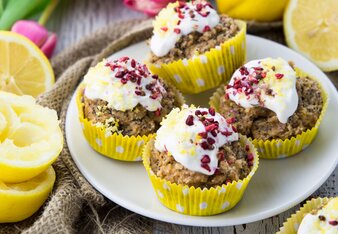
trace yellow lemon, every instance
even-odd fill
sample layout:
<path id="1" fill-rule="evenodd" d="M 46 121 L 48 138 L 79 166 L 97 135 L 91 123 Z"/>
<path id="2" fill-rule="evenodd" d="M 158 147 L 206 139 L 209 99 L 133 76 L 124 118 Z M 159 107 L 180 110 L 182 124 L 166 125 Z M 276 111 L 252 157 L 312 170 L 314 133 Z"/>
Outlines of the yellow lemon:
<path id="1" fill-rule="evenodd" d="M 0 90 L 14 93 L 20 95 L 26 94 L 34 97 L 50 89 L 54 83 L 54 74 L 50 62 L 35 44 L 25 37 L 13 32 L 0 31 Z"/>
<path id="2" fill-rule="evenodd" d="M 8 183 L 16 183 L 28 180 L 36 176 L 44 171 L 54 162 L 61 151 L 63 146 L 63 136 L 59 124 L 57 114 L 55 111 L 41 106 L 35 103 L 35 99 L 29 95 L 20 96 L 10 93 L 0 91 L 0 181 Z"/>
<path id="3" fill-rule="evenodd" d="M 327 71 L 338 70 L 338 42 L 337 38 L 338 34 L 338 0 L 327 0 L 323 1 L 313 0 L 290 0 L 286 8 L 284 16 L 284 30 L 288 46 L 301 53 L 319 66 L 322 70 Z"/>
<path id="4" fill-rule="evenodd" d="M 220 13 L 226 14 L 230 16 L 230 17 L 247 20 L 252 20 L 262 22 L 270 22 L 274 21 L 281 20 L 283 15 L 284 10 L 288 0 L 216 0 L 217 6 Z"/>
<path id="5" fill-rule="evenodd" d="M 48 169 L 39 175 L 28 181 L 20 183 L 10 184 L 4 183 L 0 181 L 0 223 L 18 222 L 27 218 L 34 214 L 43 204 L 47 199 L 52 190 L 54 183 L 56 178 L 54 169 L 50 166 Z"/>

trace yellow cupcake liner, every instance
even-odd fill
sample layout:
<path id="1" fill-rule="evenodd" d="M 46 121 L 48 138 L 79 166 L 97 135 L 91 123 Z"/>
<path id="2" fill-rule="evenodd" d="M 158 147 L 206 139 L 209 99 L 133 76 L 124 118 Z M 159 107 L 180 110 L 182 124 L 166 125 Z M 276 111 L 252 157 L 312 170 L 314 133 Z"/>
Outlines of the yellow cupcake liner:
<path id="1" fill-rule="evenodd" d="M 329 202 L 332 198 L 328 198 L 324 197 L 326 198 L 318 198 L 307 201 L 305 205 L 302 207 L 294 214 L 289 218 L 287 220 L 276 234 L 296 234 L 304 216 L 314 210 L 318 209 Z"/>
<path id="2" fill-rule="evenodd" d="M 308 76 L 312 79 L 317 81 L 322 92 L 323 102 L 323 106 L 322 111 L 314 127 L 294 137 L 294 136 L 288 139 L 282 140 L 283 139 L 263 140 L 253 139 L 252 141 L 255 146 L 259 152 L 260 158 L 269 159 L 277 159 L 289 157 L 294 155 L 300 152 L 308 147 L 312 143 L 316 136 L 318 132 L 319 127 L 327 108 L 328 104 L 328 100 L 326 92 L 319 81 L 298 69 L 296 68 L 297 74 L 301 77 Z M 225 94 L 224 87 L 219 87 L 215 92 L 211 98 L 210 97 L 209 105 L 219 112 L 220 106 L 220 101 L 221 97 Z"/>
<path id="3" fill-rule="evenodd" d="M 155 135 L 153 134 L 146 135 L 140 136 L 126 136 L 122 134 L 116 133 L 109 135 L 107 135 L 105 130 L 92 124 L 89 120 L 84 117 L 83 109 L 84 105 L 82 101 L 81 101 L 84 88 L 83 84 L 78 87 L 76 97 L 76 101 L 78 109 L 79 118 L 84 136 L 91 147 L 96 151 L 103 155 L 117 160 L 126 161 L 142 161 L 142 152 L 143 146 Z M 175 91 L 180 104 L 183 104 L 184 102 L 183 96 L 176 90 Z"/>
<path id="4" fill-rule="evenodd" d="M 258 168 L 259 162 L 258 153 L 249 139 L 244 136 L 240 136 L 240 141 L 242 145 L 249 145 L 250 149 L 250 152 L 254 154 L 254 164 L 252 169 L 248 176 L 242 180 L 232 182 L 225 185 L 214 187 L 208 189 L 206 188 L 202 189 L 169 182 L 156 176 L 151 169 L 149 159 L 151 153 L 150 150 L 150 142 L 144 147 L 143 156 L 143 163 L 147 171 L 156 194 L 158 199 L 163 205 L 172 210 L 184 214 L 198 216 L 202 216 L 213 215 L 227 211 L 234 207 L 241 199 L 252 177 Z"/>
<path id="5" fill-rule="evenodd" d="M 157 74 L 162 78 L 169 82 L 182 92 L 190 94 L 197 93 L 216 87 L 222 83 L 227 82 L 230 78 L 234 71 L 244 63 L 246 54 L 246 23 L 237 19 L 236 22 L 239 26 L 240 30 L 237 35 L 231 38 L 220 45 L 202 54 L 190 59 L 182 59 L 166 64 L 148 64 L 149 69 L 155 74 Z"/>

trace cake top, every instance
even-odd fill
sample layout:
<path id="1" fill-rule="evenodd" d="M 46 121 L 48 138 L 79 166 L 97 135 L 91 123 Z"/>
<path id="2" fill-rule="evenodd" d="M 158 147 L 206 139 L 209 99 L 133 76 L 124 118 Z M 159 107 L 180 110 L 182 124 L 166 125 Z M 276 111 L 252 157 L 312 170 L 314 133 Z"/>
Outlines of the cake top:
<path id="1" fill-rule="evenodd" d="M 158 75 L 152 75 L 148 70 L 146 66 L 128 57 L 122 57 L 112 62 L 105 60 L 99 63 L 94 67 L 89 69 L 88 73 L 84 77 L 85 88 L 84 95 L 91 100 L 100 99 L 108 102 L 108 107 L 113 108 L 111 109 L 122 111 L 131 110 L 139 104 L 149 111 L 156 111 L 162 109 L 161 101 L 166 91 L 158 79 Z"/>
<path id="2" fill-rule="evenodd" d="M 298 230 L 298 234 L 310 234 L 319 233 L 334 234 L 338 233 L 338 197 L 331 199 L 326 205 L 313 214 L 312 213 L 308 214 L 304 217 Z"/>
<path id="3" fill-rule="evenodd" d="M 237 141 L 239 136 L 235 128 L 228 123 L 230 120 L 225 119 L 212 108 L 197 108 L 193 106 L 187 107 L 189 106 L 184 105 L 181 110 L 178 108 L 173 109 L 162 122 L 157 134 L 155 142 L 155 147 L 158 151 L 163 152 L 173 156 L 175 160 L 190 170 L 202 173 L 208 175 L 213 175 L 218 167 L 218 159 L 217 155 L 220 147 L 229 142 Z"/>
<path id="4" fill-rule="evenodd" d="M 233 101 L 238 105 L 247 108 L 258 106 L 264 107 L 275 112 L 278 118 L 281 123 L 286 123 L 289 117 L 292 116 L 297 109 L 298 105 L 298 94 L 296 88 L 296 73 L 290 65 L 284 60 L 280 58 L 275 59 L 269 58 L 257 60 L 252 60 L 236 70 L 226 88 L 226 97 Z"/>
<path id="5" fill-rule="evenodd" d="M 165 56 L 169 51 L 175 47 L 175 43 L 179 40 L 181 36 L 186 35 L 194 31 L 202 33 L 210 30 L 218 24 L 220 20 L 220 17 L 209 2 L 202 0 L 188 2 L 178 1 L 174 3 L 170 3 L 164 10 L 163 8 L 156 18 L 153 23 L 154 28 L 153 35 L 150 42 L 150 47 L 152 52 L 159 57 Z"/>

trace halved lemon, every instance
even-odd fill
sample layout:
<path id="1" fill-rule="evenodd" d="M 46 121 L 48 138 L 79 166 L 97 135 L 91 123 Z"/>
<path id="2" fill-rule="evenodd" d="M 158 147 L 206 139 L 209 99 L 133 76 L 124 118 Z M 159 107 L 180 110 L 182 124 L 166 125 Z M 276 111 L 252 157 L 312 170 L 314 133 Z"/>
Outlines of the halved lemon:
<path id="1" fill-rule="evenodd" d="M 20 183 L 12 184 L 7 184 L 0 181 L 0 223 L 18 222 L 27 218 L 34 214 L 43 204 L 47 199 L 52 190 L 54 183 L 56 178 L 54 169 L 50 166 L 48 169 L 39 175 L 28 181 Z"/>
<path id="2" fill-rule="evenodd" d="M 29 180 L 46 170 L 57 158 L 61 151 L 63 146 L 63 136 L 60 128 L 56 111 L 36 104 L 33 97 L 26 95 L 20 96 L 10 93 L 0 91 L 0 181 L 7 183 L 17 183 Z"/>
<path id="3" fill-rule="evenodd" d="M 4 31 L 0 31 L 0 90 L 14 93 L 20 95 L 26 94 L 35 97 L 51 88 L 54 83 L 54 74 L 50 62 L 37 46 L 35 44 L 25 37 L 13 32 Z"/>
<path id="4" fill-rule="evenodd" d="M 338 4 L 338 0 L 327 0 L 323 1 L 313 0 L 290 0 L 286 8 L 284 15 L 284 30 L 288 46 L 304 55 L 315 63 L 324 71 L 329 71 L 338 70 Z"/>

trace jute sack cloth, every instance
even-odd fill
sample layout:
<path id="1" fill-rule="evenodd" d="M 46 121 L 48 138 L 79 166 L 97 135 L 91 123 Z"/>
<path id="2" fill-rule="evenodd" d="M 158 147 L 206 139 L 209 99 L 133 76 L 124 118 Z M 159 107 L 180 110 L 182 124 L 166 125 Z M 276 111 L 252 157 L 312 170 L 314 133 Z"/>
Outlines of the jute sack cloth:
<path id="1" fill-rule="evenodd" d="M 44 206 L 32 217 L 22 222 L 11 224 L 0 224 L 0 233 L 32 233 L 36 234 L 43 233 L 148 233 L 152 232 L 155 221 L 133 213 L 109 201 L 93 188 L 81 174 L 71 157 L 66 141 L 65 135 L 64 147 L 57 161 L 53 166 L 57 174 L 57 180 L 53 191 L 49 199 Z M 38 97 L 38 102 L 42 105 L 55 109 L 59 115 L 61 127 L 64 133 L 66 113 L 70 99 L 76 88 L 90 66 L 94 65 L 100 60 L 129 45 L 149 38 L 151 34 L 151 24 L 149 20 L 141 21 L 133 20 L 110 25 L 84 38 L 78 43 L 53 58 L 52 63 L 57 80 L 52 90 Z M 281 28 L 275 28 L 267 31 L 260 30 L 257 34 L 279 42 L 285 43 Z M 174 231 L 178 229 L 174 225 L 161 223 L 168 230 Z M 332 196 L 331 191 L 317 192 L 317 195 Z M 332 77 L 337 77 L 337 73 L 331 73 Z"/>

